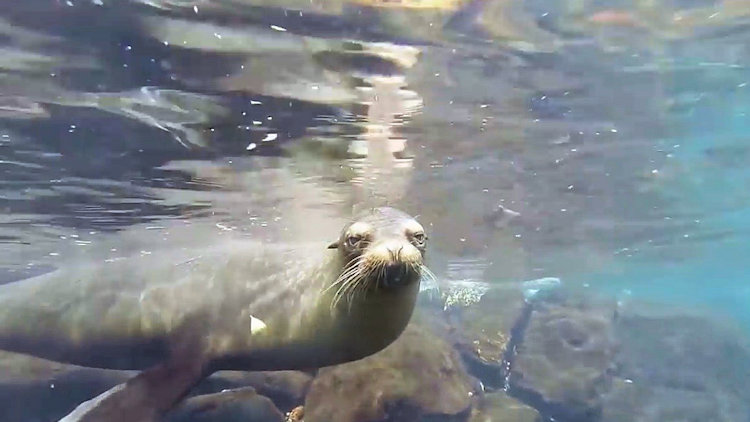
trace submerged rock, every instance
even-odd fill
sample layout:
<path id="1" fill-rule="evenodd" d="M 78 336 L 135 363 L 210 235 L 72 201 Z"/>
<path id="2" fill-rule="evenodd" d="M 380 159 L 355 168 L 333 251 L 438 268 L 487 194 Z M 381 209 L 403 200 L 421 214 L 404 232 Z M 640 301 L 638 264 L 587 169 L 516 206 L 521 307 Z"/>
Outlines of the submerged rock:
<path id="1" fill-rule="evenodd" d="M 19 354 L 0 351 L 0 413 L 2 422 L 53 422 L 68 414 L 80 404 L 106 391 L 136 375 L 139 371 L 108 370 L 75 366 Z M 229 389 L 252 387 L 260 394 L 267 396 L 281 409 L 288 410 L 302 403 L 312 379 L 311 375 L 296 371 L 260 372 L 221 371 L 202 381 L 192 393 L 199 395 L 214 393 Z M 27 403 L 44 403 L 44 406 L 28 406 Z"/>
<path id="2" fill-rule="evenodd" d="M 304 422 L 372 422 L 376 421 L 409 422 L 438 418 L 442 421 L 465 421 L 470 414 L 476 383 L 465 371 L 458 355 L 444 340 L 419 325 L 411 324 L 398 340 L 381 352 L 362 360 L 320 370 L 310 388 L 304 407 Z"/>
<path id="3" fill-rule="evenodd" d="M 750 346 L 746 334 L 705 316 L 660 311 L 655 312 L 642 308 L 622 311 L 615 326 L 615 332 L 622 345 L 617 357 L 618 377 L 611 391 L 605 395 L 603 417 L 604 421 L 621 422 L 694 421 L 730 422 L 750 420 L 750 392 L 747 388 L 750 383 Z"/>
<path id="4" fill-rule="evenodd" d="M 270 399 L 258 394 L 251 386 L 212 394 L 195 396 L 186 400 L 167 415 L 164 422 L 281 422 L 285 420 L 284 415 L 278 410 Z"/>
<path id="5" fill-rule="evenodd" d="M 258 393 L 271 399 L 278 408 L 287 411 L 303 403 L 305 395 L 313 379 L 312 375 L 298 371 L 253 372 L 233 371 L 220 371 L 205 380 L 196 388 L 195 394 L 205 394 L 230 389 L 245 387 L 253 387 Z"/>
<path id="6" fill-rule="evenodd" d="M 546 418 L 562 422 L 644 422 L 671 421 L 696 422 L 714 421 L 721 422 L 750 421 L 750 356 L 750 340 L 743 331 L 730 329 L 726 323 L 716 321 L 708 316 L 666 311 L 663 306 L 651 310 L 640 304 L 619 305 L 597 302 L 557 288 L 545 289 L 543 294 L 524 295 L 523 289 L 489 288 L 475 300 L 450 307 L 429 317 L 449 341 L 460 353 L 470 372 L 481 380 L 491 390 L 506 386 L 510 395 L 533 407 L 528 407 L 500 391 L 489 392 L 484 400 L 479 400 L 472 413 L 472 422 L 504 421 L 534 417 L 534 407 Z"/>
<path id="7" fill-rule="evenodd" d="M 500 391 L 486 395 L 479 402 L 472 414 L 470 422 L 541 422 L 541 416 L 537 410 L 510 397 L 504 392 Z"/>
<path id="8" fill-rule="evenodd" d="M 509 382 L 511 394 L 531 404 L 544 414 L 557 420 L 578 422 L 598 420 L 602 407 L 602 394 L 608 389 L 616 346 L 612 328 L 614 309 L 608 306 L 593 306 L 582 303 L 576 304 L 567 300 L 562 302 L 535 302 L 522 338 L 511 361 Z"/>
<path id="9" fill-rule="evenodd" d="M 490 287 L 475 303 L 464 306 L 455 306 L 447 310 L 443 317 L 447 320 L 445 330 L 447 337 L 459 352 L 471 373 L 482 381 L 484 385 L 493 388 L 502 388 L 507 374 L 505 358 L 509 351 L 512 332 L 517 323 L 524 318 L 526 306 L 522 289 L 517 286 Z"/>
<path id="10" fill-rule="evenodd" d="M 2 422 L 53 422 L 72 411 L 77 405 L 127 380 L 135 372 L 86 368 L 62 364 L 20 354 L 5 352 L 0 352 L 0 413 Z"/>
<path id="11" fill-rule="evenodd" d="M 656 422 L 669 421 L 692 422 L 727 422 L 746 421 L 750 415 L 737 411 L 740 404 L 733 398 L 727 396 L 725 392 L 694 391 L 686 389 L 667 387 L 629 380 L 616 379 L 611 390 L 604 398 L 603 414 L 601 420 L 605 422 Z"/>

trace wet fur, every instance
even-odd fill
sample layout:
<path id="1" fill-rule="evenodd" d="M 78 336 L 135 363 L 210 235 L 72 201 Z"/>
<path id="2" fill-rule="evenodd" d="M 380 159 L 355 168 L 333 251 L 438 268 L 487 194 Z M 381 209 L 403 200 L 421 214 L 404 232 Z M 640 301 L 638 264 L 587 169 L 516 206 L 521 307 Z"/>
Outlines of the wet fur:
<path id="1" fill-rule="evenodd" d="M 345 245 L 348 224 L 330 252 L 319 246 L 311 264 L 297 265 L 301 258 L 299 250 L 283 253 L 264 244 L 262 251 L 236 245 L 227 257 L 223 250 L 167 268 L 158 276 L 152 275 L 150 265 L 164 264 L 157 259 L 147 266 L 131 263 L 76 273 L 75 279 L 66 278 L 66 273 L 43 276 L 0 288 L 0 349 L 87 366 L 146 369 L 131 380 L 79 406 L 64 422 L 153 422 L 180 401 L 199 380 L 218 370 L 252 370 L 311 369 L 360 359 L 384 349 L 400 335 L 411 317 L 422 276 L 432 276 L 423 264 L 424 247 L 417 253 L 403 231 L 421 227 L 410 216 L 392 208 L 378 208 L 359 216 L 356 221 L 364 221 L 372 227 L 371 239 L 355 251 Z M 387 264 L 403 263 L 403 281 L 392 286 L 385 278 Z M 250 336 L 249 317 L 261 318 L 269 328 Z M 145 350 L 142 344 L 153 344 L 154 348 Z M 144 299 L 154 302 L 144 309 Z M 381 247 L 387 239 L 390 249 Z M 258 278 L 246 280 L 250 273 Z"/>

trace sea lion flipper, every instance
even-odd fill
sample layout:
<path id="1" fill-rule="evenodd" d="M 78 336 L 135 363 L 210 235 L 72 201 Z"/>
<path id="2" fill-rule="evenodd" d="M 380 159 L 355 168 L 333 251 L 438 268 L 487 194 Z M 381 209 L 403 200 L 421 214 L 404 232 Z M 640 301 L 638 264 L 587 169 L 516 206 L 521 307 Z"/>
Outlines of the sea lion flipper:
<path id="1" fill-rule="evenodd" d="M 154 422 L 160 420 L 161 416 L 171 409 L 204 377 L 203 366 L 194 361 L 171 361 L 145 370 L 129 380 L 106 391 L 98 396 L 79 405 L 59 422 Z"/>

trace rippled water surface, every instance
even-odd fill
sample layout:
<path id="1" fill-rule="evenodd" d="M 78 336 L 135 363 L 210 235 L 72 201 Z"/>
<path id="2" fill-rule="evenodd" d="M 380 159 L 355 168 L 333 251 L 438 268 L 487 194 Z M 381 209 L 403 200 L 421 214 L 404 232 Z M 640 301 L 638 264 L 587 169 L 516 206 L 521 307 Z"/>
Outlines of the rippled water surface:
<path id="1" fill-rule="evenodd" d="M 90 248 L 113 231 L 151 229 L 179 222 L 205 224 L 219 236 L 223 230 L 270 232 L 309 229 L 295 226 L 294 217 L 307 212 L 345 214 L 362 200 L 400 205 L 432 225 L 435 248 L 455 276 L 498 282 L 553 276 L 607 291 L 712 305 L 746 320 L 744 265 L 748 231 L 747 114 L 750 104 L 749 43 L 741 1 L 720 6 L 695 2 L 608 7 L 578 2 L 445 2 L 441 8 L 416 8 L 330 2 L 277 4 L 258 2 L 146 2 L 33 1 L 6 3 L 1 17 L 0 108 L 2 191 L 2 279 L 14 279 Z"/>
<path id="2" fill-rule="evenodd" d="M 329 222 L 364 206 L 388 203 L 411 212 L 430 229 L 432 270 L 444 280 L 513 283 L 546 277 L 622 300 L 638 299 L 690 309 L 700 307 L 750 328 L 750 290 L 747 259 L 750 254 L 750 8 L 744 0 L 602 1 L 513 0 L 421 2 L 198 0 L 2 0 L 0 12 L 0 282 L 8 282 L 53 269 L 71 259 L 157 253 L 161 249 L 237 234 L 271 240 L 327 237 L 338 228 Z"/>

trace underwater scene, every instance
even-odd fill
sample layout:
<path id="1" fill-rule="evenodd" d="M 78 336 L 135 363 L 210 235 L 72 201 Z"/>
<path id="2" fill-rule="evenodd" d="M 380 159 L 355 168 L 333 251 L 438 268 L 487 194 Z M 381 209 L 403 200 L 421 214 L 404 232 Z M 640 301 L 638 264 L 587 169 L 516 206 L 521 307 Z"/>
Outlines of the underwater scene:
<path id="1" fill-rule="evenodd" d="M 750 0 L 0 0 L 0 422 L 282 422 L 750 422 Z"/>

